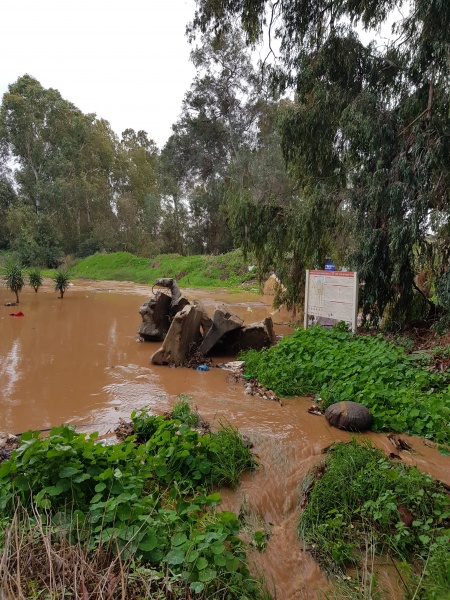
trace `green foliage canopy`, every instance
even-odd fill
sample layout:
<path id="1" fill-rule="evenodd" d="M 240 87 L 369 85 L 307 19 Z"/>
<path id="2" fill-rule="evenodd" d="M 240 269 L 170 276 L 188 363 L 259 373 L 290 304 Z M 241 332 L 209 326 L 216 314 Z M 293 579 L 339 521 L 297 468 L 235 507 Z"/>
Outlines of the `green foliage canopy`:
<path id="1" fill-rule="evenodd" d="M 417 290 L 415 277 L 422 269 L 431 268 L 437 280 L 449 270 L 448 257 L 445 249 L 448 245 L 450 134 L 448 117 L 450 108 L 448 89 L 450 62 L 450 5 L 442 0 L 415 0 L 411 3 L 401 0 L 346 0 L 328 1 L 292 0 L 270 3 L 264 0 L 199 0 L 191 30 L 225 32 L 231 29 L 235 19 L 240 19 L 249 43 L 258 42 L 265 30 L 280 37 L 281 59 L 271 70 L 273 84 L 281 90 L 294 89 L 295 98 L 285 106 L 279 122 L 284 156 L 298 184 L 299 196 L 312 205 L 310 227 L 317 225 L 318 215 L 327 214 L 328 224 L 321 220 L 323 230 L 339 230 L 339 218 L 344 210 L 354 224 L 354 243 L 347 248 L 346 262 L 359 271 L 366 283 L 363 304 L 364 314 L 377 324 L 388 308 L 397 323 L 412 318 Z M 392 40 L 364 45 L 359 37 L 362 28 L 371 33 L 395 18 Z M 302 270 L 311 265 L 311 257 L 302 253 L 297 259 L 288 244 L 288 251 Z M 421 307 L 422 314 L 427 311 L 429 303 L 424 301 Z"/>

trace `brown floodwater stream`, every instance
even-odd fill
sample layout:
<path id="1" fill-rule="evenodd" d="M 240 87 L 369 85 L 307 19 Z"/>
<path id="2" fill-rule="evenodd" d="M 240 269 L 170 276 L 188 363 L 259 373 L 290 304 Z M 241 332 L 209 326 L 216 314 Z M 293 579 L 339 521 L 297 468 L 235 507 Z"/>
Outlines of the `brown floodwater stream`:
<path id="1" fill-rule="evenodd" d="M 270 589 L 276 588 L 277 600 L 317 599 L 328 586 L 327 578 L 296 536 L 301 481 L 306 473 L 322 456 L 322 449 L 334 441 L 349 440 L 349 434 L 329 427 L 324 418 L 306 413 L 312 400 L 303 398 L 283 400 L 283 405 L 244 394 L 244 388 L 222 369 L 214 368 L 207 372 L 178 368 L 151 366 L 149 359 L 160 343 L 139 343 L 136 332 L 140 323 L 139 306 L 151 296 L 151 287 L 127 283 L 77 281 L 60 301 L 49 282 L 36 294 L 31 290 L 23 289 L 18 307 L 5 307 L 14 298 L 4 287 L 0 287 L 0 431 L 20 433 L 28 429 L 43 429 L 63 423 L 72 423 L 81 431 L 98 431 L 101 436 L 114 430 L 120 417 L 127 418 L 133 409 L 146 406 L 156 413 L 162 413 L 172 406 L 178 394 L 190 395 L 204 418 L 216 424 L 222 419 L 230 422 L 251 438 L 262 466 L 255 473 L 246 475 L 237 492 L 223 491 L 223 504 L 225 508 L 246 513 L 250 529 L 268 532 L 270 536 L 265 553 L 249 550 L 254 571 L 263 573 Z M 209 311 L 222 302 L 247 323 L 258 321 L 272 313 L 277 334 L 289 334 L 290 314 L 271 309 L 271 298 L 245 293 L 234 294 L 223 291 L 184 290 L 190 300 L 201 299 Z M 401 453 L 404 460 L 450 485 L 450 461 L 420 439 L 401 436 L 414 447 L 415 453 Z M 371 433 L 366 436 L 387 453 L 397 452 L 385 435 Z M 398 597 L 398 588 L 392 578 L 386 584 L 386 595 Z M 26 317 L 10 317 L 10 313 L 21 310 Z M 216 357 L 216 364 L 235 357 Z"/>

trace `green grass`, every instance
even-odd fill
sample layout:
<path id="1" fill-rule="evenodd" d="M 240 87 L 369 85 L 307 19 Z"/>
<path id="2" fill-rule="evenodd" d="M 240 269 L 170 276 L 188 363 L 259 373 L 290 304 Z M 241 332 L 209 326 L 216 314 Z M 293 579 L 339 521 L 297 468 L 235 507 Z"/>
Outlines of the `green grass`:
<path id="1" fill-rule="evenodd" d="M 129 253 L 123 252 L 108 254 L 97 254 L 89 257 L 77 263 L 70 271 L 73 278 L 86 278 L 98 280 L 106 280 L 129 281 L 137 283 L 153 284 L 155 279 L 163 277 L 172 277 L 176 279 L 180 286 L 197 288 L 237 288 L 244 283 L 255 278 L 255 271 L 249 272 L 248 267 L 251 263 L 251 259 L 245 260 L 241 252 L 237 250 L 230 253 L 218 256 L 197 255 L 193 256 L 182 256 L 174 254 L 158 256 L 152 259 L 137 257 Z"/>
<path id="2" fill-rule="evenodd" d="M 192 407 L 192 401 L 190 397 L 185 395 L 181 394 L 173 407 L 172 411 L 172 415 L 174 419 L 179 420 L 184 423 L 190 427 L 197 427 L 200 422 L 200 416 L 198 412 Z"/>
<path id="3" fill-rule="evenodd" d="M 391 561 L 402 561 L 405 573 L 406 597 L 410 598 L 414 589 L 423 591 L 416 598 L 449 598 L 441 592 L 448 592 L 450 579 L 449 563 L 450 521 L 450 498 L 440 484 L 416 469 L 388 459 L 376 448 L 354 442 L 347 444 L 338 444 L 332 447 L 324 463 L 316 466 L 306 479 L 305 490 L 307 505 L 300 518 L 298 528 L 299 536 L 310 545 L 319 561 L 328 571 L 342 574 L 350 565 L 360 570 L 370 549 L 377 555 L 383 555 Z"/>
<path id="4" fill-rule="evenodd" d="M 329 330 L 316 325 L 306 330 L 298 329 L 292 336 L 284 338 L 278 345 L 260 352 L 250 351 L 243 353 L 241 357 L 246 361 L 246 374 L 257 379 L 263 385 L 282 397 L 316 393 L 316 401 L 324 408 L 336 402 L 345 401 L 359 402 L 370 409 L 374 418 L 373 429 L 377 431 L 388 430 L 426 437 L 444 444 L 450 444 L 450 387 L 445 377 L 431 372 L 418 364 L 400 348 L 386 342 L 380 337 L 354 336 L 339 326 Z"/>

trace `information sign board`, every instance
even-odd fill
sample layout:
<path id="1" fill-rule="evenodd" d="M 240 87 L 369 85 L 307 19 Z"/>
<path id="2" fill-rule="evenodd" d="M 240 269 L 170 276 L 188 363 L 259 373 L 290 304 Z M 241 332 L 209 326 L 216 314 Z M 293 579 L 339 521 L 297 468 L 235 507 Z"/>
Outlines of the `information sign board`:
<path id="1" fill-rule="evenodd" d="M 342 321 L 351 325 L 352 331 L 356 333 L 357 323 L 358 301 L 358 280 L 356 272 L 350 272 L 319 270 L 306 270 L 306 279 L 304 322 L 305 329 L 311 324 L 323 321 L 332 323 Z"/>

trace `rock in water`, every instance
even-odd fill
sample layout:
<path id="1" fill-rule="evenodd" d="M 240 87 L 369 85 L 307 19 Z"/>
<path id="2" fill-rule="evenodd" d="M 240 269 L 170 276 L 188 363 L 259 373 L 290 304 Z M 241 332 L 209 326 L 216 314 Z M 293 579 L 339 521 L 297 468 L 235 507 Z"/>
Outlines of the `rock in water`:
<path id="1" fill-rule="evenodd" d="M 365 431 L 371 428 L 373 418 L 371 413 L 368 408 L 359 403 L 348 401 L 342 401 L 329 406 L 325 412 L 325 416 L 330 425 L 343 430 L 354 432 L 358 432 Z"/>
<path id="2" fill-rule="evenodd" d="M 151 358 L 151 363 L 160 365 L 165 364 L 178 366 L 182 365 L 185 360 L 189 350 L 193 343 L 198 343 L 200 336 L 200 324 L 202 314 L 193 305 L 188 305 L 175 315 L 162 346 Z"/>
<path id="3" fill-rule="evenodd" d="M 142 323 L 138 330 L 138 335 L 147 341 L 163 341 L 169 329 L 170 325 L 169 315 L 168 315 L 171 303 L 171 297 L 161 292 L 157 292 L 154 298 L 151 298 L 140 307 L 139 312 L 142 318 Z"/>
<path id="4" fill-rule="evenodd" d="M 203 340 L 198 350 L 204 355 L 207 355 L 220 338 L 221 339 L 226 333 L 241 327 L 243 322 L 241 318 L 226 311 L 220 309 L 216 309 L 213 316 L 212 325 Z"/>

